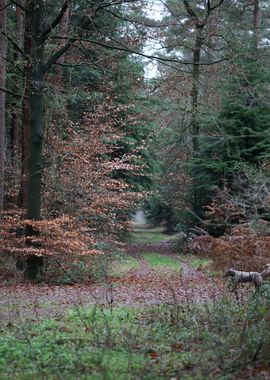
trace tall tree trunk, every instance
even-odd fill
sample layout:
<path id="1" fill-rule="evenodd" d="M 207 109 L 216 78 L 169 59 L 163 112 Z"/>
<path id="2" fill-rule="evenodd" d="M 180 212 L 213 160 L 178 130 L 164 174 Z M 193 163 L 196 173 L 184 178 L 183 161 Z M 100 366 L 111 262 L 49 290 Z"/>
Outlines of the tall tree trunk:
<path id="1" fill-rule="evenodd" d="M 260 8 L 259 5 L 259 0 L 253 0 L 253 18 L 254 36 L 254 40 L 255 48 L 258 48 L 259 38 L 259 22 L 260 24 L 259 15 Z"/>
<path id="2" fill-rule="evenodd" d="M 17 168 L 19 164 L 19 140 L 21 121 L 22 118 L 21 105 L 16 99 L 12 105 L 12 113 L 10 129 L 10 147 L 12 163 L 15 168 Z M 14 54 L 14 60 L 18 66 L 22 61 L 22 55 L 21 51 L 23 50 L 23 35 L 24 17 L 24 13 L 20 5 L 24 6 L 24 0 L 17 0 L 16 11 L 16 42 L 20 50 L 15 49 Z M 15 82 L 14 87 L 14 92 L 19 94 L 20 88 L 20 84 Z"/>
<path id="3" fill-rule="evenodd" d="M 192 71 L 192 80 L 191 103 L 191 123 L 193 151 L 194 156 L 199 150 L 199 143 L 198 139 L 199 139 L 200 128 L 198 119 L 199 115 L 198 104 L 199 92 L 200 70 L 200 62 L 201 52 L 203 41 L 203 27 L 196 25 L 196 33 L 195 46 L 193 50 Z"/>
<path id="4" fill-rule="evenodd" d="M 44 60 L 44 52 L 46 39 L 51 32 L 61 21 L 70 2 L 69 0 L 65 0 L 59 13 L 55 19 L 49 26 L 45 24 L 46 17 L 45 0 L 26 0 L 25 25 L 25 49 L 24 53 L 26 58 L 25 65 L 25 88 L 23 114 L 23 171 L 22 192 L 23 203 L 26 207 L 27 212 L 26 217 L 31 220 L 40 220 L 41 216 L 41 190 L 42 168 L 42 149 L 44 129 L 44 86 L 45 76 L 52 66 L 69 48 L 77 38 L 70 39 L 58 51 L 52 52 L 47 61 Z M 43 257 L 29 255 L 26 260 L 25 277 L 33 279 L 37 278 L 42 271 L 44 262 Z M 34 228 L 30 227 L 26 230 L 26 235 L 30 237 L 37 234 Z"/>
<path id="5" fill-rule="evenodd" d="M 63 40 L 61 40 L 61 47 L 65 45 L 67 41 L 68 28 L 69 16 L 69 8 L 67 8 L 64 13 L 59 25 L 59 34 L 62 39 L 63 37 Z M 64 63 L 64 55 L 63 55 L 57 60 L 56 71 L 56 76 L 59 81 L 61 81 L 63 76 L 63 68 L 60 64 Z M 65 0 L 62 0 L 61 3 L 62 6 L 64 6 L 65 2 Z"/>
<path id="6" fill-rule="evenodd" d="M 24 201 L 27 206 L 27 219 L 36 220 L 40 220 L 41 200 L 42 155 L 42 149 L 44 125 L 43 117 L 44 99 L 44 79 L 45 75 L 44 58 L 44 41 L 40 37 L 40 32 L 42 28 L 42 23 L 45 15 L 44 8 L 44 4 L 42 0 L 28 0 L 27 5 L 25 35 L 25 55 L 30 58 L 26 63 L 26 88 L 25 90 L 26 98 L 24 106 L 24 153 L 25 167 L 28 173 L 23 184 L 24 188 L 23 193 L 25 198 Z M 42 271 L 43 263 L 43 258 L 32 255 L 26 259 L 26 265 L 25 276 L 32 279 L 36 278 Z M 29 236 L 37 234 L 30 226 L 25 233 Z"/>
<path id="7" fill-rule="evenodd" d="M 5 114 L 5 103 L 6 99 L 4 91 L 0 90 L 0 224 L 2 220 L 4 205 L 4 178 L 5 168 L 6 146 L 5 137 L 6 137 Z M 6 53 L 7 49 L 6 26 L 6 0 L 0 0 L 0 47 L 0 88 L 5 89 L 6 83 Z"/>
<path id="8" fill-rule="evenodd" d="M 26 58 L 25 63 L 25 86 L 23 114 L 23 170 L 22 193 L 23 203 L 26 207 L 26 218 L 34 221 L 41 219 L 41 190 L 42 168 L 42 149 L 44 129 L 44 87 L 45 75 L 56 62 L 69 48 L 76 41 L 76 37 L 69 37 L 65 44 L 56 51 L 51 52 L 45 62 L 44 57 L 44 52 L 46 40 L 50 34 L 59 24 L 64 16 L 66 11 L 70 4 L 70 0 L 65 0 L 58 14 L 53 21 L 48 24 L 46 22 L 47 13 L 45 9 L 45 0 L 26 0 L 25 25 L 25 49 L 24 53 Z M 42 257 L 31 255 L 27 257 L 26 263 L 25 276 L 34 280 L 42 271 L 44 262 Z M 26 236 L 30 237 L 37 234 L 34 228 L 29 227 L 26 232 Z M 87 20 L 85 27 L 91 22 Z"/>
<path id="9" fill-rule="evenodd" d="M 193 8 L 190 4 L 189 0 L 183 0 L 183 3 L 188 14 L 193 19 L 195 30 L 195 45 L 193 49 L 192 70 L 192 80 L 191 103 L 191 122 L 190 124 L 192 136 L 192 154 L 194 158 L 199 152 L 200 147 L 199 144 L 200 127 L 199 122 L 199 111 L 198 107 L 199 93 L 200 73 L 201 53 L 204 40 L 204 30 L 209 20 L 211 13 L 220 7 L 225 0 L 220 0 L 213 5 L 211 0 L 205 1 L 205 12 L 204 17 L 200 17 L 200 15 L 197 11 L 196 7 Z M 193 185 L 193 209 L 196 215 L 201 213 L 201 204 L 200 195 L 198 189 L 198 181 L 195 173 L 194 172 Z"/>
<path id="10" fill-rule="evenodd" d="M 191 101 L 191 121 L 192 143 L 192 153 L 195 158 L 199 153 L 199 137 L 200 133 L 199 114 L 198 104 L 199 94 L 200 68 L 201 51 L 203 43 L 203 29 L 204 25 L 196 25 L 196 31 L 195 46 L 193 50 L 192 82 Z M 198 214 L 200 213 L 200 203 L 197 179 L 196 180 L 196 173 L 194 177 L 193 190 L 193 208 L 195 213 Z"/>

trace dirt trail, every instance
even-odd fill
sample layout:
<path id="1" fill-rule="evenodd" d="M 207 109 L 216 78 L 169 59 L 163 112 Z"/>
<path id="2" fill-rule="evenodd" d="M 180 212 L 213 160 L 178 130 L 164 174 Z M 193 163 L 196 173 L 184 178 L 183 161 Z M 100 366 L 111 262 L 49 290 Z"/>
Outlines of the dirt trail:
<path id="1" fill-rule="evenodd" d="M 192 302 L 207 302 L 219 297 L 222 284 L 215 278 L 211 278 L 205 271 L 193 269 L 180 256 L 175 253 L 175 239 L 151 243 L 133 243 L 126 246 L 127 254 L 135 257 L 139 262 L 138 268 L 131 270 L 124 276 L 112 277 L 104 284 L 97 284 L 65 286 L 58 286 L 23 284 L 8 286 L 0 286 L 1 297 L 0 302 L 0 321 L 7 323 L 22 318 L 33 320 L 52 316 L 61 318 L 68 309 L 80 306 L 87 306 L 91 304 L 139 306 L 146 306 L 150 305 Z M 146 251 L 155 252 L 172 257 L 179 262 L 179 270 L 171 270 L 165 267 L 161 270 L 156 270 L 150 267 L 147 261 L 141 254 Z"/>

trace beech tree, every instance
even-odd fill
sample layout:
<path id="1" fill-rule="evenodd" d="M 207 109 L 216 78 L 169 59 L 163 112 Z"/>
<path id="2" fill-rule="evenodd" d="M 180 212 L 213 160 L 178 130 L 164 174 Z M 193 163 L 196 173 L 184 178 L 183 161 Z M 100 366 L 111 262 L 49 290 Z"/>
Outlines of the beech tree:
<path id="1" fill-rule="evenodd" d="M 41 189 L 42 167 L 42 150 L 44 130 L 44 121 L 43 117 L 44 107 L 44 99 L 45 79 L 52 67 L 67 51 L 76 41 L 83 37 L 84 33 L 88 33 L 95 28 L 94 19 L 99 17 L 99 13 L 104 12 L 109 6 L 113 6 L 115 2 L 110 2 L 96 1 L 92 3 L 81 4 L 72 8 L 72 19 L 67 36 L 60 35 L 61 39 L 65 41 L 59 48 L 55 43 L 53 49 L 48 48 L 48 42 L 52 42 L 51 38 L 57 37 L 54 32 L 63 19 L 67 15 L 67 11 L 73 4 L 69 0 L 62 2 L 61 10 L 56 10 L 54 20 L 51 14 L 48 18 L 48 5 L 42 0 L 27 0 L 25 6 L 26 10 L 25 15 L 25 45 L 24 54 L 26 58 L 25 65 L 25 82 L 26 84 L 24 96 L 24 115 L 26 115 L 23 128 L 24 132 L 24 160 L 23 203 L 27 208 L 26 218 L 30 220 L 39 220 L 41 216 Z M 27 259 L 27 267 L 26 272 L 27 276 L 36 276 L 43 264 L 43 259 L 34 255 L 30 255 Z M 27 228 L 27 235 L 33 235 L 35 232 L 31 226 Z M 65 24 L 65 32 L 67 32 L 67 28 Z"/>
<path id="2" fill-rule="evenodd" d="M 130 38 L 121 24 L 122 17 L 120 10 L 122 1 L 105 2 L 101 1 L 62 1 L 57 4 L 40 0 L 17 1 L 15 7 L 10 10 L 12 17 L 12 25 L 18 29 L 18 42 L 11 33 L 9 40 L 18 64 L 23 56 L 23 86 L 11 88 L 10 95 L 13 100 L 22 89 L 23 93 L 22 102 L 22 172 L 19 205 L 27 212 L 13 211 L 7 212 L 2 251 L 26 255 L 25 276 L 35 278 L 40 274 L 43 266 L 43 256 L 50 255 L 49 246 L 55 253 L 57 246 L 59 253 L 65 251 L 60 247 L 61 233 L 66 229 L 74 239 L 74 244 L 69 240 L 70 248 L 61 240 L 67 252 L 76 252 L 71 248 L 78 246 L 78 239 L 83 238 L 83 234 L 77 234 L 72 229 L 84 230 L 78 220 L 85 220 L 87 226 L 90 222 L 85 207 L 78 201 L 81 197 L 93 205 L 86 209 L 93 214 L 104 205 L 104 210 L 110 210 L 106 224 L 107 231 L 122 231 L 131 208 L 137 197 L 136 192 L 146 177 L 142 172 L 143 168 L 141 151 L 136 151 L 136 144 L 145 145 L 141 141 L 147 132 L 139 131 L 133 88 L 138 90 L 142 81 L 141 73 L 142 67 L 135 73 L 135 65 L 128 57 L 130 51 L 142 43 L 134 37 Z M 95 141 L 99 135 L 98 128 L 114 122 L 102 107 L 110 109 L 113 114 L 118 109 L 119 115 L 116 123 L 120 129 L 130 129 L 125 138 L 125 132 L 116 129 L 110 142 L 110 147 L 102 148 L 102 141 L 96 144 L 101 147 L 100 151 L 94 150 L 85 173 L 87 184 L 92 177 L 93 186 L 86 186 L 80 177 L 78 184 L 78 192 L 73 192 L 81 211 L 81 216 L 62 204 L 58 209 L 50 206 L 50 202 L 55 204 L 59 199 L 56 195 L 54 201 L 48 198 L 52 192 L 43 182 L 43 158 L 48 159 L 48 146 L 55 155 L 65 155 L 64 150 L 55 150 L 50 145 L 51 141 L 57 142 L 58 131 L 68 132 L 73 110 L 70 101 L 63 100 L 60 115 L 50 116 L 50 127 L 53 131 L 48 132 L 44 116 L 48 116 L 48 101 L 53 96 L 50 91 L 57 95 L 56 84 L 64 100 L 63 91 L 70 86 L 78 86 L 77 78 L 82 89 L 82 102 L 75 111 L 79 125 L 83 122 L 80 113 L 93 109 L 92 124 L 96 126 L 96 137 L 92 131 L 87 137 L 85 129 L 74 124 L 78 146 L 77 160 L 73 161 L 75 171 L 60 162 L 58 175 L 59 181 L 65 192 L 74 182 L 71 177 L 77 174 L 76 170 L 80 165 L 80 160 L 84 161 L 87 149 L 90 149 L 89 136 Z M 15 112 L 9 127 L 10 155 L 14 157 L 18 138 L 18 126 Z M 85 237 L 85 242 L 79 252 L 91 252 L 87 248 L 94 244 L 94 239 Z M 58 231 L 57 245 L 50 238 L 53 227 Z M 104 156 L 111 157 L 111 161 L 101 166 L 97 164 Z M 61 217 L 63 212 L 68 212 L 73 222 Z M 90 78 L 92 74 L 97 75 L 94 88 Z M 24 39 L 20 38 L 20 30 L 24 23 Z M 46 170 L 46 184 L 50 183 L 50 173 Z M 97 165 L 102 169 L 99 175 L 93 170 Z M 91 73 L 86 81 L 79 78 L 87 73 Z M 114 48 L 119 49 L 114 58 L 112 52 Z M 115 217 L 116 213 L 120 221 L 119 228 Z M 94 100 L 98 93 L 100 105 Z M 122 68 L 118 65 L 117 60 L 124 63 Z M 65 123 L 64 129 L 56 124 Z M 88 67 L 92 67 L 92 72 L 84 70 Z M 70 95 L 70 99 L 77 97 L 75 93 Z M 106 198 L 111 205 L 106 208 Z M 16 107 L 10 107 L 12 115 Z M 97 84 L 103 74 L 104 80 Z M 51 216 L 58 218 L 54 221 L 50 220 Z M 85 227 L 86 234 L 89 235 L 89 229 Z M 105 83 L 106 73 L 109 85 Z M 61 171 L 65 171 L 66 175 L 62 176 Z M 80 132 L 85 138 L 79 138 Z M 79 156 L 79 151 L 86 152 Z M 128 65 L 132 72 L 128 73 Z M 83 148 L 83 140 L 87 146 Z M 104 199 L 100 196 L 104 191 Z M 107 135 L 105 130 L 102 138 Z M 99 178 L 102 185 L 95 179 Z"/>

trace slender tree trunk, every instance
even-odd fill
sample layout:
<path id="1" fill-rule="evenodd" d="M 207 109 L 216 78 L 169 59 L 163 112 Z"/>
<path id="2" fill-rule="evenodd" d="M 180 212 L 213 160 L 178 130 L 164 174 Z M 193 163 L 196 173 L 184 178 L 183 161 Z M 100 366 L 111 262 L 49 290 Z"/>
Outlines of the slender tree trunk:
<path id="1" fill-rule="evenodd" d="M 192 82 L 191 103 L 191 113 L 192 111 L 191 120 L 192 142 L 192 147 L 193 157 L 196 157 L 199 153 L 200 146 L 199 145 L 200 126 L 199 121 L 199 112 L 198 105 L 199 93 L 200 71 L 200 62 L 201 52 L 203 41 L 203 26 L 196 26 L 196 33 L 195 46 L 193 52 Z M 200 195 L 198 189 L 198 185 L 196 176 L 196 172 L 194 176 L 193 191 L 193 209 L 196 214 L 200 214 Z"/>
<path id="2" fill-rule="evenodd" d="M 196 31 L 195 46 L 193 52 L 192 82 L 191 101 L 191 121 L 192 143 L 192 152 L 194 158 L 199 154 L 200 145 L 199 147 L 199 137 L 200 133 L 199 114 L 198 104 L 199 94 L 200 72 L 200 65 L 201 51 L 203 43 L 203 30 L 204 24 L 202 25 L 196 25 Z M 200 196 L 198 190 L 198 186 L 197 179 L 195 173 L 193 184 L 193 209 L 196 214 L 200 214 Z"/>
<path id="3" fill-rule="evenodd" d="M 5 92 L 0 90 L 0 224 L 2 220 L 4 205 L 4 177 L 5 169 L 6 147 L 6 143 L 5 139 L 6 135 L 5 116 L 5 100 L 6 102 Z M 7 49 L 6 26 L 6 0 L 0 0 L 0 54 L 0 87 L 5 89 L 6 85 L 6 53 Z"/>
<path id="4" fill-rule="evenodd" d="M 199 93 L 200 69 L 200 62 L 201 52 L 203 41 L 203 37 L 202 33 L 204 28 L 196 26 L 196 35 L 195 46 L 193 52 L 193 56 L 192 79 L 191 106 L 191 127 L 192 133 L 193 155 L 199 152 L 199 139 L 200 129 L 198 117 L 199 117 L 198 103 Z"/>
<path id="5" fill-rule="evenodd" d="M 21 125 L 22 114 L 21 109 L 21 104 L 16 99 L 12 105 L 12 113 L 10 129 L 10 147 L 12 163 L 15 168 L 19 166 L 19 140 Z M 17 0 L 16 11 L 16 42 L 19 48 L 23 51 L 23 35 L 24 17 L 24 13 L 20 5 L 24 6 L 24 0 Z M 15 49 L 14 54 L 14 60 L 18 66 L 22 61 L 22 55 L 20 50 Z M 19 94 L 20 87 L 20 83 L 14 83 L 14 92 Z"/>
<path id="6" fill-rule="evenodd" d="M 259 0 L 253 0 L 253 20 L 254 34 L 254 38 L 255 48 L 258 48 L 259 38 L 259 22 L 260 24 L 259 15 L 260 8 L 259 4 Z"/>
<path id="7" fill-rule="evenodd" d="M 69 8 L 67 8 L 64 13 L 59 25 L 59 33 L 61 38 L 63 38 L 61 45 L 62 46 L 64 46 L 66 44 L 67 40 L 66 40 L 68 32 L 69 12 Z M 65 62 L 64 61 L 65 59 L 63 54 L 58 60 L 57 62 L 56 69 L 56 76 L 59 81 L 61 81 L 63 76 L 63 67 L 60 65 Z M 62 0 L 61 3 L 62 7 L 64 5 L 65 1 L 66 0 Z"/>
<path id="8" fill-rule="evenodd" d="M 32 65 L 31 59 L 32 43 L 32 20 L 31 16 L 28 11 L 25 15 L 24 47 L 24 76 L 25 86 L 23 95 L 22 110 L 22 153 L 21 184 L 20 192 L 19 197 L 18 205 L 27 211 L 28 205 L 28 189 L 29 167 L 29 159 L 30 151 L 29 153 L 30 143 L 30 104 L 31 86 L 30 88 Z M 25 5 L 28 6 L 29 2 L 28 0 Z"/>
<path id="9" fill-rule="evenodd" d="M 194 158 L 198 154 L 200 149 L 199 142 L 200 131 L 198 102 L 199 96 L 200 70 L 201 53 L 204 40 L 203 32 L 209 20 L 211 13 L 219 8 L 222 4 L 224 0 L 219 0 L 216 4 L 216 1 L 213 5 L 211 0 L 205 1 L 205 12 L 204 17 L 200 17 L 200 15 L 197 11 L 196 6 L 192 7 L 189 0 L 183 0 L 183 3 L 187 12 L 194 22 L 195 32 L 195 45 L 193 49 L 192 72 L 192 80 L 191 103 L 191 119 L 192 147 L 192 154 Z M 196 173 L 194 173 L 193 184 L 193 209 L 196 215 L 201 213 L 201 206 L 200 195 L 198 189 L 198 181 L 196 177 Z"/>

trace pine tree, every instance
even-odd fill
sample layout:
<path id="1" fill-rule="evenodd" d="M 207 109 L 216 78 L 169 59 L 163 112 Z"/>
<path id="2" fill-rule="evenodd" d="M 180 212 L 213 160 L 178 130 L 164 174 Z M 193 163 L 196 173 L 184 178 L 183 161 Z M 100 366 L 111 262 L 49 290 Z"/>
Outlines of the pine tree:
<path id="1" fill-rule="evenodd" d="M 238 59 L 230 66 L 228 80 L 224 88 L 224 92 L 219 113 L 210 121 L 205 119 L 205 128 L 209 133 L 202 138 L 200 157 L 192 161 L 193 169 L 198 179 L 202 210 L 222 188 L 232 195 L 243 191 L 243 183 L 248 188 L 252 176 L 256 176 L 268 164 L 270 156 L 270 93 L 269 88 L 270 76 L 265 64 L 266 60 L 264 49 L 253 50 L 249 49 L 245 54 L 243 59 Z M 253 46 L 251 41 L 249 46 Z"/>

